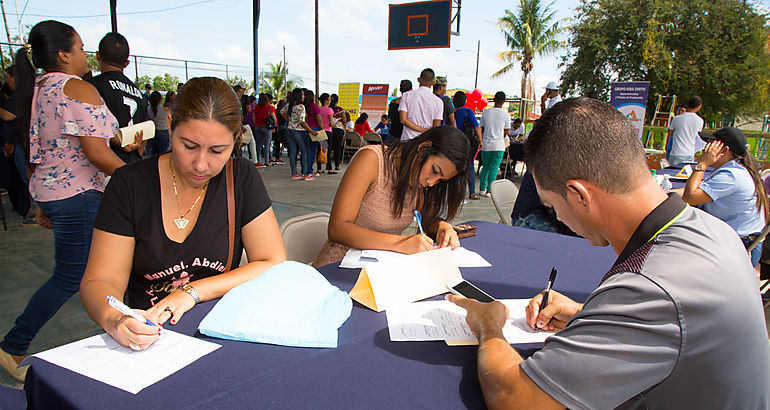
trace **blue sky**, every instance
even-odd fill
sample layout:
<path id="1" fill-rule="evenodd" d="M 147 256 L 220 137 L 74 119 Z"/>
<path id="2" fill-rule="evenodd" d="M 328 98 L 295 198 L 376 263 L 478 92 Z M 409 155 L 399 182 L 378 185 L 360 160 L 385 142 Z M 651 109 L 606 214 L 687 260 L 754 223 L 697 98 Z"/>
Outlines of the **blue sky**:
<path id="1" fill-rule="evenodd" d="M 431 67 L 440 75 L 448 76 L 449 88 L 473 88 L 477 40 L 481 41 L 478 87 L 488 94 L 499 90 L 519 95 L 521 71 L 517 68 L 500 78 L 491 79 L 490 75 L 502 66 L 496 55 L 505 49 L 503 38 L 495 24 L 506 8 L 516 10 L 518 1 L 468 0 L 463 1 L 460 36 L 452 36 L 450 49 L 387 51 L 388 2 L 376 0 L 320 0 L 320 67 L 321 92 L 336 92 L 338 82 L 387 83 L 394 87 L 403 78 L 415 80 L 422 68 Z M 251 0 L 168 0 L 164 1 L 118 0 L 118 30 L 127 37 L 133 54 L 195 60 L 243 66 L 252 65 Z M 313 0 L 262 0 L 259 33 L 259 64 L 281 61 L 284 45 L 290 73 L 299 75 L 308 89 L 314 86 L 313 29 Z M 50 17 L 71 24 L 81 34 L 88 50 L 95 50 L 101 37 L 110 29 L 109 0 L 4 0 L 12 34 L 17 33 L 16 8 L 24 12 L 21 23 L 30 25 Z M 536 59 L 534 63 L 534 84 L 538 97 L 547 82 L 558 79 L 560 54 Z M 139 75 L 154 75 L 167 71 L 184 79 L 184 67 L 177 62 L 175 67 L 163 67 L 146 60 L 139 63 Z M 569 19 L 574 16 L 579 0 L 556 0 L 552 7 L 558 19 Z M 224 72 L 210 72 L 214 67 L 190 65 L 190 76 L 215 74 L 224 77 Z M 251 78 L 250 68 L 231 68 L 229 73 Z M 129 76 L 133 77 L 134 67 L 129 66 Z M 179 7 L 165 12 L 157 10 Z M 765 7 L 770 0 L 762 0 Z"/>

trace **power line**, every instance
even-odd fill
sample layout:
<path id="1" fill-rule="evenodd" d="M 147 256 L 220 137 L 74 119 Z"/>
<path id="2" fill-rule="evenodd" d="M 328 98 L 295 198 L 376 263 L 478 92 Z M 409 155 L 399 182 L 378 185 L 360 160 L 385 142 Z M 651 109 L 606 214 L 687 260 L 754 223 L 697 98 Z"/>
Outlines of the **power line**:
<path id="1" fill-rule="evenodd" d="M 157 13 L 175 10 L 201 4 L 213 2 L 215 0 L 203 0 L 187 4 L 161 9 L 145 11 L 121 12 L 118 14 L 123 15 L 133 15 Z M 29 14 L 28 16 L 52 18 L 60 18 L 65 19 L 87 18 L 104 17 L 111 15 L 109 14 L 80 15 L 79 16 L 69 15 L 55 15 L 33 14 Z M 10 13 L 5 13 L 11 15 L 24 16 L 24 11 L 20 14 Z"/>

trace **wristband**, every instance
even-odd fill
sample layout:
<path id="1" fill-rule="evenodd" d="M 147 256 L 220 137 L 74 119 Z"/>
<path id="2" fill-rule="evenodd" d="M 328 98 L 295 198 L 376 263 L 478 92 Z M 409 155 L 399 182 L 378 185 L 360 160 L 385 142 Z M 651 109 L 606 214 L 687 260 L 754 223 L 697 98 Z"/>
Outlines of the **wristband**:
<path id="1" fill-rule="evenodd" d="M 188 294 L 193 297 L 195 304 L 199 303 L 200 299 L 198 292 L 190 285 L 186 284 L 181 287 L 181 289 Z"/>

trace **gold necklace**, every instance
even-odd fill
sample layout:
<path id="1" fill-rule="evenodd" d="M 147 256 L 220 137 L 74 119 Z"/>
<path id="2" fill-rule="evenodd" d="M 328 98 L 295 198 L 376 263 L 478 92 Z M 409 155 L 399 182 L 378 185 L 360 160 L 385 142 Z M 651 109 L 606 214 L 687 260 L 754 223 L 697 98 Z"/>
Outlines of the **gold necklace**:
<path id="1" fill-rule="evenodd" d="M 173 159 L 169 158 L 172 177 L 173 189 L 174 191 L 180 217 L 173 220 L 173 221 L 179 230 L 185 229 L 189 222 L 185 215 L 190 213 L 199 201 L 208 184 L 208 180 L 201 189 L 201 191 L 192 206 L 186 212 L 182 213 L 181 207 L 178 196 L 178 193 L 176 185 L 176 178 L 173 165 Z"/>

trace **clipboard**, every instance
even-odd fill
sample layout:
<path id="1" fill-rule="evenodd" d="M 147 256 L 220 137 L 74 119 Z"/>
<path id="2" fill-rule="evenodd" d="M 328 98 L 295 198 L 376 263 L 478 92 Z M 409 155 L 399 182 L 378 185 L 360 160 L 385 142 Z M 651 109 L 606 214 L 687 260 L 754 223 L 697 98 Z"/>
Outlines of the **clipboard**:
<path id="1" fill-rule="evenodd" d="M 316 135 L 315 136 L 308 132 L 309 138 L 313 141 L 324 141 L 328 139 L 326 132 L 323 130 L 318 130 Z"/>

